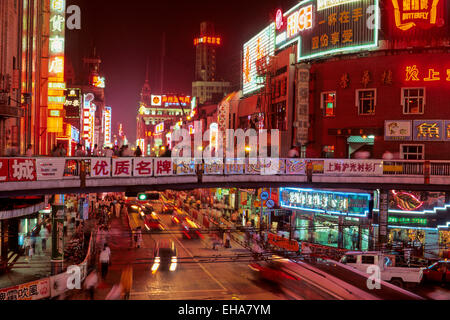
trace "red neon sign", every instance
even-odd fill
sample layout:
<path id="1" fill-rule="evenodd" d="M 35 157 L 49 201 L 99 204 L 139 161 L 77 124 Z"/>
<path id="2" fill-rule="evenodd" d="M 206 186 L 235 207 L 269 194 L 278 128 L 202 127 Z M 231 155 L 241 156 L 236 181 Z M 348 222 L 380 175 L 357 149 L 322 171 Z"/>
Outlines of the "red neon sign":
<path id="1" fill-rule="evenodd" d="M 219 37 L 215 37 L 206 36 L 202 37 L 196 38 L 194 40 L 194 45 L 197 45 L 202 43 L 206 44 L 210 44 L 221 45 L 221 38 Z"/>
<path id="2" fill-rule="evenodd" d="M 423 29 L 427 29 L 436 26 L 440 27 L 444 24 L 443 13 L 443 4 L 444 0 L 391 0 L 394 12 L 394 19 L 396 27 L 401 30 L 405 31 L 417 26 Z"/>
<path id="3" fill-rule="evenodd" d="M 405 69 L 405 82 L 415 81 L 413 82 L 423 81 L 427 82 L 442 81 L 450 82 L 450 68 L 442 68 L 437 67 L 429 68 L 421 68 L 416 65 L 408 65 Z"/>

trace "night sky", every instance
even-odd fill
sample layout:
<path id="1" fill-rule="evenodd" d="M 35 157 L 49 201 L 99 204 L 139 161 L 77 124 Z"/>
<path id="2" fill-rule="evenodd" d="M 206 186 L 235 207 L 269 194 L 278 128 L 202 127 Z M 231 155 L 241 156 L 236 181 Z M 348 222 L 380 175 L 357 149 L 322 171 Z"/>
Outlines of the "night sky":
<path id="1" fill-rule="evenodd" d="M 191 84 L 194 78 L 195 54 L 193 39 L 199 34 L 201 21 L 210 21 L 215 24 L 216 34 L 222 37 L 223 44 L 217 54 L 217 78 L 229 81 L 238 86 L 240 74 L 240 56 L 243 44 L 273 20 L 277 7 L 286 11 L 296 4 L 299 0 L 238 0 L 216 1 L 197 0 L 169 1 L 139 0 L 118 1 L 102 0 L 68 0 L 66 5 L 77 4 L 81 9 L 81 30 L 66 31 L 66 55 L 74 67 L 79 82 L 82 75 L 82 57 L 92 52 L 94 46 L 102 61 L 100 73 L 106 77 L 105 101 L 112 109 L 113 134 L 117 133 L 118 122 L 122 122 L 128 139 L 134 145 L 136 137 L 136 117 L 140 91 L 145 79 L 145 70 L 147 58 L 149 59 L 149 78 L 152 92 L 160 93 L 160 74 L 162 34 L 166 33 L 166 42 L 163 93 L 191 94 Z"/>

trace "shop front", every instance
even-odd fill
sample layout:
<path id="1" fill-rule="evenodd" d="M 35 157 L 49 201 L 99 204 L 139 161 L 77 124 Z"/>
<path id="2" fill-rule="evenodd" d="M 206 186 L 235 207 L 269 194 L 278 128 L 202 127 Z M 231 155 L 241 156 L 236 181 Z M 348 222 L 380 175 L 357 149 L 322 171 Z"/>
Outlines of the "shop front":
<path id="1" fill-rule="evenodd" d="M 292 209 L 293 238 L 299 241 L 303 241 L 352 250 L 368 250 L 369 244 L 369 223 L 367 217 L 369 209 L 370 194 L 362 193 L 339 192 L 309 189 L 291 188 L 280 188 L 280 207 Z"/>
<path id="2" fill-rule="evenodd" d="M 402 252 L 405 248 L 409 248 L 415 256 L 427 258 L 435 258 L 445 256 L 450 246 L 450 234 L 449 227 L 450 217 L 448 197 L 445 192 L 439 192 L 394 190 L 390 190 L 389 195 L 388 226 L 388 231 L 387 248 L 395 251 Z M 375 198 L 379 194 L 375 191 Z M 376 208 L 378 201 L 375 201 Z M 373 210 L 377 212 L 378 208 Z"/>

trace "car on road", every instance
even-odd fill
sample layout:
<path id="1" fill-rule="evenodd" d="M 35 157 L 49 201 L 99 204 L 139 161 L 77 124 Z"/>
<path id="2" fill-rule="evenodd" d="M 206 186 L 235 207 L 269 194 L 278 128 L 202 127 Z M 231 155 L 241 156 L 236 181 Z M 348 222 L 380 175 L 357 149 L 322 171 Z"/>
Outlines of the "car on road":
<path id="1" fill-rule="evenodd" d="M 142 206 L 140 204 L 133 202 L 131 202 L 126 204 L 128 213 L 132 213 L 141 214 L 142 217 L 141 211 L 142 213 Z"/>
<path id="2" fill-rule="evenodd" d="M 185 239 L 196 239 L 203 238 L 203 235 L 201 234 L 201 230 L 200 226 L 189 218 L 187 218 L 181 223 L 182 237 Z"/>
<path id="3" fill-rule="evenodd" d="M 160 213 L 165 214 L 173 214 L 175 211 L 175 206 L 172 204 L 165 203 L 164 205 L 163 203 L 162 212 Z"/>
<path id="4" fill-rule="evenodd" d="M 282 261 L 276 261 L 279 259 L 275 256 L 273 256 L 272 260 L 266 261 L 255 262 L 248 265 L 250 269 L 254 271 L 258 274 L 260 278 L 271 282 L 278 283 L 282 280 L 286 279 L 289 280 L 293 280 L 297 281 L 301 280 L 300 277 L 287 269 Z"/>
<path id="5" fill-rule="evenodd" d="M 160 270 L 164 270 L 175 271 L 177 268 L 177 249 L 173 240 L 161 240 L 156 243 L 153 254 L 153 263 L 151 269 L 153 274 Z"/>
<path id="6" fill-rule="evenodd" d="M 150 213 L 152 214 L 145 215 L 144 222 L 144 224 L 147 230 L 150 231 L 164 231 L 165 229 L 162 224 L 159 218 L 155 213 Z"/>
<path id="7" fill-rule="evenodd" d="M 423 274 L 424 282 L 442 282 L 444 279 L 446 283 L 450 283 L 450 261 L 446 259 L 447 260 L 443 260 L 436 262 L 423 270 Z"/>
<path id="8" fill-rule="evenodd" d="M 189 216 L 185 213 L 178 209 L 179 210 L 175 210 L 175 211 L 172 215 L 171 219 L 172 225 L 176 225 L 180 224 L 185 221 L 186 218 L 189 218 Z"/>
<path id="9" fill-rule="evenodd" d="M 423 274 L 423 268 L 405 267 L 398 267 L 396 263 L 396 256 L 387 254 L 377 251 L 368 251 L 364 252 L 358 251 L 349 251 L 342 257 L 340 262 L 358 270 L 369 275 L 371 275 L 370 271 L 373 265 L 379 268 L 381 276 L 381 280 L 389 282 L 399 287 L 403 288 L 405 284 L 412 285 L 417 285 L 422 282 Z"/>

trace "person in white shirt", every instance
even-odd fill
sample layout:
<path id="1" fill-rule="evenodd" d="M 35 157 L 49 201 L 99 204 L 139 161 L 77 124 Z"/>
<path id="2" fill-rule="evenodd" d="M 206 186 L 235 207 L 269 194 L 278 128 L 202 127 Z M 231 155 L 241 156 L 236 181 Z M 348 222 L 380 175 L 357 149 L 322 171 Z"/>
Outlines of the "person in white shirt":
<path id="1" fill-rule="evenodd" d="M 101 271 L 102 279 L 105 279 L 107 275 L 110 262 L 111 251 L 107 244 L 105 243 L 103 250 L 101 251 L 99 259 L 101 264 Z"/>
<path id="2" fill-rule="evenodd" d="M 47 229 L 44 225 L 41 227 L 40 234 L 42 246 L 42 251 L 45 252 L 46 250 L 46 244 L 48 236 L 48 231 Z"/>

